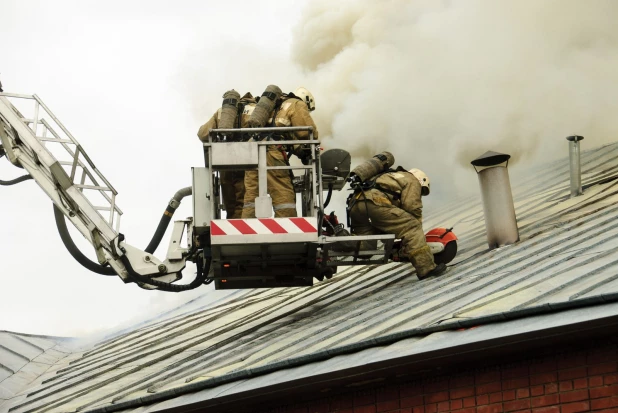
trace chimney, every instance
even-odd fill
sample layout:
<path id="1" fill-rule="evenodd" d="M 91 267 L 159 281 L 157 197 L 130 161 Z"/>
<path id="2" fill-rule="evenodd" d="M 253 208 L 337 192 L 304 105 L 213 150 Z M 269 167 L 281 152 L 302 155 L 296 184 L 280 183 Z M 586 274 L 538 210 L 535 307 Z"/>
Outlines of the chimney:
<path id="1" fill-rule="evenodd" d="M 584 136 L 574 135 L 566 138 L 569 142 L 570 172 L 570 193 L 571 198 L 582 195 L 581 173 L 580 152 L 580 146 L 579 141 L 583 140 Z"/>
<path id="2" fill-rule="evenodd" d="M 482 198 L 488 243 L 491 249 L 511 244 L 519 241 L 519 235 L 507 166 L 511 155 L 488 151 L 471 162 L 478 175 Z"/>

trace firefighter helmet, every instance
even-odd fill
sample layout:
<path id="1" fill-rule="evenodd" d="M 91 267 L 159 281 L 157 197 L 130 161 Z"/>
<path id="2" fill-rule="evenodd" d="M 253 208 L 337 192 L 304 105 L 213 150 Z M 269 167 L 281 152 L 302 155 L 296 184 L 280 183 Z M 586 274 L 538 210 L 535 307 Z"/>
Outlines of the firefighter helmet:
<path id="1" fill-rule="evenodd" d="M 412 174 L 417 178 L 420 183 L 422 188 L 421 190 L 422 196 L 426 196 L 429 195 L 430 191 L 430 181 L 428 176 L 422 171 L 416 168 L 414 168 L 407 171 Z"/>
<path id="2" fill-rule="evenodd" d="M 315 110 L 315 100 L 313 96 L 309 90 L 304 87 L 299 87 L 294 91 L 294 95 L 296 96 L 302 100 L 306 103 L 309 110 L 311 111 Z"/>

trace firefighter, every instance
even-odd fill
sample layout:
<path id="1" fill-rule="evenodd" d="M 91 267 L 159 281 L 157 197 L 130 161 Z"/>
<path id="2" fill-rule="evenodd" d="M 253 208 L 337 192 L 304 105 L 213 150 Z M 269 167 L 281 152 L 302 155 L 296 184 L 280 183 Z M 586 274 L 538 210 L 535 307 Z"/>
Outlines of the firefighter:
<path id="1" fill-rule="evenodd" d="M 228 95 L 234 96 L 234 90 L 224 93 L 224 103 L 205 124 L 200 127 L 197 134 L 200 140 L 204 142 L 208 141 L 209 130 L 214 129 L 221 128 L 222 113 L 225 109 L 226 104 L 237 107 L 237 113 L 232 128 L 246 127 L 249 118 L 257 102 L 249 92 L 242 96 L 235 104 L 233 98 L 228 97 Z M 220 178 L 222 201 L 224 205 L 227 219 L 241 218 L 244 201 L 245 191 L 244 179 L 245 171 L 220 171 Z"/>
<path id="2" fill-rule="evenodd" d="M 258 106 L 249 122 L 249 127 L 275 127 L 312 126 L 314 139 L 318 139 L 318 132 L 315 124 L 310 114 L 315 108 L 315 102 L 312 94 L 304 87 L 297 88 L 293 93 L 283 94 L 277 86 L 270 85 L 260 99 Z M 293 176 L 290 170 L 274 170 L 267 173 L 267 189 L 272 201 L 275 217 L 297 217 L 296 196 L 292 182 Z M 308 164 L 311 157 L 310 150 L 299 145 L 289 148 L 275 144 L 267 147 L 267 166 L 289 166 L 288 157 L 290 153 L 299 157 L 304 164 Z M 254 170 L 245 172 L 245 194 L 242 218 L 255 218 L 255 199 L 259 195 L 258 180 L 258 172 Z M 289 134 L 280 134 L 271 138 L 275 140 L 307 140 L 310 132 L 302 131 Z M 266 108 L 264 112 L 260 112 L 262 106 Z"/>
<path id="3" fill-rule="evenodd" d="M 389 170 L 374 177 L 372 182 L 364 185 L 364 189 L 356 189 L 353 195 L 347 200 L 351 222 L 351 227 L 353 235 L 373 235 L 391 233 L 402 240 L 400 254 L 408 258 L 416 270 L 417 277 L 421 280 L 431 276 L 444 274 L 447 266 L 443 263 L 436 265 L 422 229 L 422 196 L 429 195 L 430 189 L 429 179 L 425 173 L 418 169 L 405 170 L 399 166 L 396 170 Z M 376 249 L 373 245 L 361 245 L 361 249 Z"/>

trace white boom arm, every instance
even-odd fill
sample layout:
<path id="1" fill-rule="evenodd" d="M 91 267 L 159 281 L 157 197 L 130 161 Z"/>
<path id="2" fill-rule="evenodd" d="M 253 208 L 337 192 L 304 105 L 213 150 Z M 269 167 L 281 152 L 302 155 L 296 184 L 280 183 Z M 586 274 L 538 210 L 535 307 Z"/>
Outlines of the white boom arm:
<path id="1" fill-rule="evenodd" d="M 121 211 L 116 202 L 117 192 L 96 167 L 83 148 L 37 96 L 0 93 L 0 142 L 10 162 L 26 170 L 52 201 L 93 246 L 100 264 L 108 264 L 126 282 L 137 281 L 144 288 L 152 289 L 158 287 L 144 282 L 144 277 L 154 280 L 153 284 L 170 283 L 180 278 L 180 271 L 184 269 L 189 248 L 179 248 L 185 222 L 177 222 L 174 228 L 167 259 L 162 262 L 150 254 L 126 243 L 119 231 Z M 26 118 L 22 113 L 30 114 Z"/>

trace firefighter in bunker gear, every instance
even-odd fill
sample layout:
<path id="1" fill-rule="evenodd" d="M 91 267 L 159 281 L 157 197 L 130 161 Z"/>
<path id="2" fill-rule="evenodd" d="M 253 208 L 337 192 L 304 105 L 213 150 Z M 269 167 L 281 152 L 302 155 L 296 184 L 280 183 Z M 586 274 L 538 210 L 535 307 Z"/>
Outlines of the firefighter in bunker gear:
<path id="1" fill-rule="evenodd" d="M 245 191 L 244 179 L 245 171 L 220 171 L 220 178 L 222 201 L 224 205 L 227 219 L 241 218 L 244 201 Z M 238 114 L 234 123 L 234 128 L 245 128 L 248 120 L 257 102 L 249 92 L 240 98 L 237 104 Z M 199 139 L 204 142 L 208 141 L 209 130 L 220 128 L 222 112 L 222 108 L 219 108 L 207 122 L 199 128 L 198 135 Z"/>
<path id="2" fill-rule="evenodd" d="M 292 93 L 281 95 L 276 104 L 268 124 L 262 126 L 278 127 L 301 126 L 312 126 L 314 139 L 318 139 L 318 133 L 317 128 L 310 114 L 309 104 Z M 275 217 L 297 217 L 296 196 L 293 185 L 291 174 L 289 170 L 273 170 L 267 172 L 267 189 L 272 201 Z M 301 145 L 294 145 L 291 149 L 275 144 L 267 146 L 267 166 L 289 166 L 287 150 L 301 159 L 306 164 L 311 155 L 306 148 L 302 148 Z M 259 195 L 258 180 L 258 172 L 254 170 L 245 172 L 245 197 L 242 218 L 255 218 L 255 199 Z M 286 133 L 276 137 L 275 140 L 304 140 L 309 139 L 309 132 L 305 131 Z M 312 95 L 310 101 L 315 108 Z"/>
<path id="3" fill-rule="evenodd" d="M 420 280 L 433 275 L 440 275 L 447 270 L 444 264 L 436 265 L 422 229 L 422 193 L 429 191 L 429 181 L 425 174 L 421 174 L 427 181 L 422 185 L 416 174 L 411 173 L 400 167 L 395 170 L 390 170 L 375 177 L 375 183 L 364 190 L 357 190 L 350 199 L 348 205 L 351 221 L 352 234 L 357 235 L 373 235 L 387 233 L 395 234 L 396 238 L 402 239 L 401 255 L 407 256 L 416 270 L 417 276 Z M 363 244 L 360 249 L 376 249 L 375 245 Z"/>

